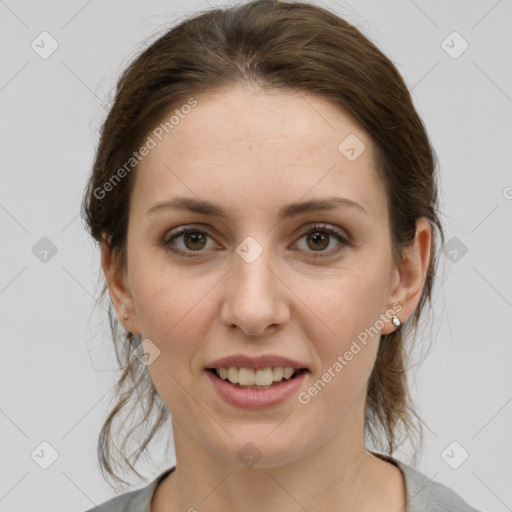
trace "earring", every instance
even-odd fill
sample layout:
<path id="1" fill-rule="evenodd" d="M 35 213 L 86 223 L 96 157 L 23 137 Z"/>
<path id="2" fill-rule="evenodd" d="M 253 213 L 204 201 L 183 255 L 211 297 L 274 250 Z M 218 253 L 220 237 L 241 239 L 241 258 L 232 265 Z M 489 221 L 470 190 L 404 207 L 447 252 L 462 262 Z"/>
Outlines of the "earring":
<path id="1" fill-rule="evenodd" d="M 126 307 L 123 303 L 123 307 L 125 311 L 124 314 L 124 318 L 125 320 L 128 319 L 128 315 L 126 311 Z"/>
<path id="2" fill-rule="evenodd" d="M 395 314 L 392 319 L 392 323 L 397 327 L 399 327 L 403 324 L 402 323 L 397 315 Z"/>

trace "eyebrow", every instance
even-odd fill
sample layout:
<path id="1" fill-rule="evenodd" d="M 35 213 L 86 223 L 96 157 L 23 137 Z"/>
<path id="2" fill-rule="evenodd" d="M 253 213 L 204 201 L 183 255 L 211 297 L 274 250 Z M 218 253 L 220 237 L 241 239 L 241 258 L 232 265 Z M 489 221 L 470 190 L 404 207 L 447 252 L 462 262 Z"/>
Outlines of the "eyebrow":
<path id="1" fill-rule="evenodd" d="M 281 220 L 294 217 L 304 213 L 316 211 L 326 211 L 333 210 L 340 207 L 354 209 L 367 213 L 364 207 L 350 199 L 338 197 L 330 197 L 326 198 L 288 204 L 281 208 L 278 214 L 278 219 Z M 229 216 L 228 212 L 220 206 L 211 202 L 194 198 L 186 197 L 181 197 L 156 203 L 147 211 L 147 215 L 151 215 L 157 212 L 170 209 L 179 210 L 186 210 L 205 215 L 227 219 Z"/>

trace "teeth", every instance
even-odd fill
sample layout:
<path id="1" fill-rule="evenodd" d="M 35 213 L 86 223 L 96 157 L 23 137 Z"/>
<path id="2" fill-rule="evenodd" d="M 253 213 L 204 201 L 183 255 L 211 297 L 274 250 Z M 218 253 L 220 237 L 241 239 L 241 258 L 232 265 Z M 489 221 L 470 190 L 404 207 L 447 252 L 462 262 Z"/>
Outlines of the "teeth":
<path id="1" fill-rule="evenodd" d="M 234 367 L 230 367 L 228 370 L 227 375 L 228 380 L 232 383 L 234 384 L 238 383 L 238 368 Z"/>
<path id="2" fill-rule="evenodd" d="M 271 386 L 273 382 L 280 382 L 284 379 L 289 380 L 295 372 L 295 369 L 291 367 L 279 367 L 260 369 L 256 370 L 248 368 L 243 368 L 231 367 L 229 368 L 217 368 L 216 373 L 221 379 L 226 380 L 234 384 L 238 384 L 241 386 Z"/>
<path id="3" fill-rule="evenodd" d="M 283 371 L 284 373 L 284 377 L 285 379 L 289 379 L 292 375 L 294 371 L 294 369 L 290 367 L 284 367 Z"/>
<path id="4" fill-rule="evenodd" d="M 259 369 L 254 372 L 255 376 L 255 383 L 258 385 L 271 385 L 273 381 L 273 371 L 270 367 L 265 369 Z"/>
<path id="5" fill-rule="evenodd" d="M 238 371 L 238 383 L 241 385 L 251 385 L 255 384 L 255 379 L 256 381 L 254 370 L 245 368 L 239 368 Z"/>
<path id="6" fill-rule="evenodd" d="M 282 380 L 284 375 L 284 371 L 283 367 L 277 367 L 273 369 L 273 380 L 276 381 L 280 381 Z"/>

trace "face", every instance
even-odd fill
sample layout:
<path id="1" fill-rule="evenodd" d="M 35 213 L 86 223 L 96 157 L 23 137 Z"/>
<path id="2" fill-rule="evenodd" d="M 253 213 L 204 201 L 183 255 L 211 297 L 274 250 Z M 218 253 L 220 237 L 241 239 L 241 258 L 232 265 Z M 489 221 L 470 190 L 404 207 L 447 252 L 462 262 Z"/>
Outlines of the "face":
<path id="1" fill-rule="evenodd" d="M 192 440 L 208 453 L 240 465 L 237 453 L 250 440 L 262 454 L 260 466 L 271 467 L 309 455 L 332 439 L 362 438 L 367 383 L 375 361 L 380 333 L 394 331 L 389 312 L 398 301 L 402 322 L 415 306 L 414 279 L 394 264 L 391 251 L 386 194 L 375 167 L 374 148 L 368 135 L 344 112 L 324 98 L 238 87 L 197 98 L 197 104 L 149 153 L 139 165 L 130 203 L 126 270 L 117 281 L 110 279 L 110 292 L 124 327 L 148 340 L 160 353 L 148 367 L 157 391 L 180 427 L 174 431 L 176 445 Z M 275 403 L 265 402 L 257 407 L 232 403 L 221 394 L 209 368 L 219 358 L 241 354 L 253 358 L 268 355 L 286 357 L 306 368 L 294 388 Z M 179 197 L 215 205 L 225 216 L 163 205 Z M 330 208 L 287 208 L 293 204 L 334 199 Z M 130 319 L 124 320 L 123 302 Z"/>

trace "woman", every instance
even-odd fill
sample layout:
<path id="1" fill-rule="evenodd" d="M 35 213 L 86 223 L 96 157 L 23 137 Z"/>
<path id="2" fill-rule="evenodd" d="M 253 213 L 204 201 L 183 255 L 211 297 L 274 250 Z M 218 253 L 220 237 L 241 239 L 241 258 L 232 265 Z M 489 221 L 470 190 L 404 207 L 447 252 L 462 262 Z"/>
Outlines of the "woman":
<path id="1" fill-rule="evenodd" d="M 122 374 L 118 385 L 119 401 L 101 430 L 99 459 L 105 474 L 121 482 L 117 468 L 124 464 L 131 468 L 171 412 L 177 463 L 140 490 L 124 494 L 93 510 L 162 512 L 171 510 L 238 511 L 378 511 L 474 510 L 455 493 L 391 456 L 401 442 L 420 433 L 407 388 L 405 339 L 413 333 L 433 288 L 438 243 L 444 239 L 438 215 L 434 154 L 404 82 L 393 64 L 354 27 L 326 10 L 309 4 L 259 0 L 234 7 L 206 12 L 173 28 L 144 51 L 124 72 L 103 129 L 82 210 L 91 234 L 101 245 L 103 271 L 115 314 L 111 310 L 111 325 Z M 125 412 L 122 444 L 115 443 L 115 423 Z M 366 449 L 366 437 L 387 452 L 383 454 Z M 124 340 L 118 333 L 117 315 L 125 331 Z M 136 443 L 135 452 L 128 453 L 129 442 Z"/>

